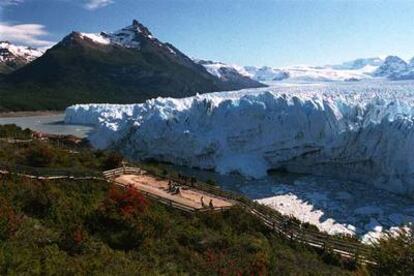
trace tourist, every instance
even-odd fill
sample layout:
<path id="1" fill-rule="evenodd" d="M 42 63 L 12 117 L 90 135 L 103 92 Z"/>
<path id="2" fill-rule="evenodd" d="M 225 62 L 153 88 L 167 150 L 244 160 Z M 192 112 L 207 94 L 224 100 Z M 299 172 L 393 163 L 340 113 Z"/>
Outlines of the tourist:
<path id="1" fill-rule="evenodd" d="M 210 198 L 209 207 L 212 209 L 214 209 L 213 202 L 212 198 L 211 200 Z"/>

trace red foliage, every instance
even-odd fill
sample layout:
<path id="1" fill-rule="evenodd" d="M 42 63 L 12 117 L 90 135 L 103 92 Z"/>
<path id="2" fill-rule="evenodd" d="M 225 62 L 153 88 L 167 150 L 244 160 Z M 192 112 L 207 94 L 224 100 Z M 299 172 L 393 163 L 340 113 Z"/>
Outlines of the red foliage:
<path id="1" fill-rule="evenodd" d="M 85 234 L 84 230 L 80 227 L 77 227 L 73 233 L 73 241 L 76 245 L 80 245 L 85 239 Z"/>
<path id="2" fill-rule="evenodd" d="M 267 268 L 267 263 L 258 256 L 259 258 L 254 259 L 251 263 L 245 264 L 240 264 L 241 260 L 231 256 L 226 250 L 222 251 L 215 251 L 209 248 L 205 253 L 206 263 L 207 269 L 211 270 L 215 273 L 219 275 L 268 275 Z"/>
<path id="3" fill-rule="evenodd" d="M 110 190 L 108 194 L 107 199 L 105 202 L 105 207 L 114 206 L 120 213 L 124 217 L 130 217 L 138 213 L 145 211 L 148 206 L 148 202 L 142 194 L 138 190 L 131 186 L 129 186 L 124 189 L 114 186 Z"/>
<path id="4" fill-rule="evenodd" d="M 21 221 L 21 217 L 17 215 L 13 208 L 11 206 L 7 201 L 1 200 L 0 201 L 0 235 L 5 235 L 9 236 L 14 234 L 18 227 Z"/>

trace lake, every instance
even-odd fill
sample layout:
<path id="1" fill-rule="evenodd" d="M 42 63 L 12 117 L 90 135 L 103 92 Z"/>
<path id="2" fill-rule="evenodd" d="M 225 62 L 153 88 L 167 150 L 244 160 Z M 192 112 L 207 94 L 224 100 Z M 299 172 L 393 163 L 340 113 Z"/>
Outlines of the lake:
<path id="1" fill-rule="evenodd" d="M 10 124 L 14 124 L 18 126 L 24 128 L 28 128 L 37 131 L 51 134 L 64 135 L 74 135 L 78 137 L 85 138 L 92 130 L 93 132 L 93 127 L 88 126 L 78 125 L 64 124 L 64 113 L 59 114 L 55 114 L 35 116 L 11 117 L 0 118 L 0 125 Z"/>

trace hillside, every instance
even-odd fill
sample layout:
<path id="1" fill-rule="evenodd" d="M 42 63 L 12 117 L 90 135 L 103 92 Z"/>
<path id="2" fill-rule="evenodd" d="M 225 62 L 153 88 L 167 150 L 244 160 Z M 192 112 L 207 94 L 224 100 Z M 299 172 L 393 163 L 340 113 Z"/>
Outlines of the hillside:
<path id="1" fill-rule="evenodd" d="M 221 213 L 208 213 L 190 214 L 175 210 L 145 198 L 135 189 L 122 189 L 99 180 L 38 180 L 0 174 L 1 187 L 0 196 L 0 275 L 19 275 L 23 274 L 38 275 L 109 274 L 113 275 L 142 274 L 189 274 L 193 275 L 280 274 L 312 274 L 315 270 L 322 274 L 348 275 L 354 272 L 353 268 L 332 255 L 316 251 L 274 235 L 256 218 L 237 207 Z M 32 173 L 48 173 L 68 171 L 89 174 L 102 169 L 119 165 L 119 156 L 99 151 L 91 151 L 88 146 L 71 143 L 69 137 L 60 140 L 36 141 L 30 143 L 13 144 L 0 140 L 0 164 L 7 163 L 9 171 L 37 166 L 37 170 L 32 169 Z M 11 126 L 0 127 L 0 137 L 30 138 L 31 133 Z"/>
<path id="2" fill-rule="evenodd" d="M 247 71 L 243 67 L 235 65 L 231 65 L 220 62 L 209 61 L 201 60 L 193 60 L 198 64 L 202 65 L 210 74 L 217 77 L 230 85 L 241 85 L 245 88 L 252 88 L 265 87 L 267 86 L 257 81 L 252 79 Z"/>
<path id="3" fill-rule="evenodd" d="M 73 32 L 39 58 L 20 69 L 4 77 L 0 84 L 0 95 L 1 99 L 0 110 L 28 110 L 51 109 L 61 110 L 69 105 L 77 103 L 99 102 L 122 103 L 142 102 L 150 98 L 161 96 L 182 97 L 207 92 L 240 89 L 245 87 L 244 83 L 226 82 L 208 73 L 204 67 L 195 63 L 171 44 L 161 42 L 153 36 L 145 26 L 134 20 L 132 25 L 113 33 L 88 34 L 77 32 Z"/>

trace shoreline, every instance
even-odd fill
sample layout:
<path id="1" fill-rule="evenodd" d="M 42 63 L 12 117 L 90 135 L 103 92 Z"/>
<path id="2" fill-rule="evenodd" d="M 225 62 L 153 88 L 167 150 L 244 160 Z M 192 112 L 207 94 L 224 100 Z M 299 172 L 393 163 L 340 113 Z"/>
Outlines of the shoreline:
<path id="1" fill-rule="evenodd" d="M 26 117 L 45 116 L 62 114 L 65 112 L 63 111 L 17 111 L 15 112 L 0 112 L 0 118 L 9 118 Z"/>

